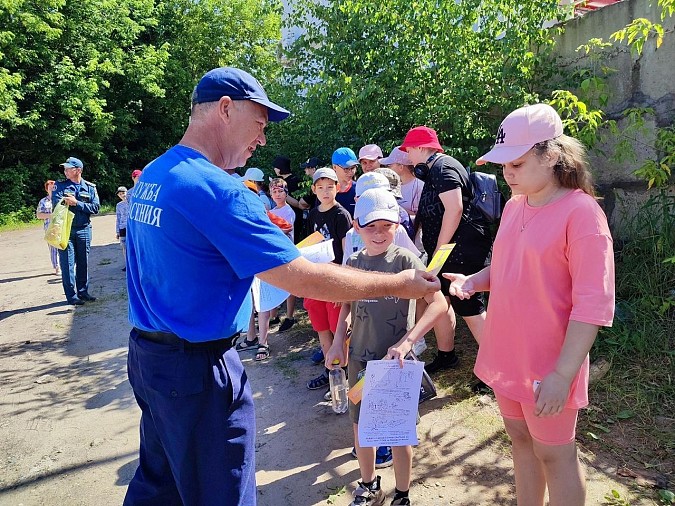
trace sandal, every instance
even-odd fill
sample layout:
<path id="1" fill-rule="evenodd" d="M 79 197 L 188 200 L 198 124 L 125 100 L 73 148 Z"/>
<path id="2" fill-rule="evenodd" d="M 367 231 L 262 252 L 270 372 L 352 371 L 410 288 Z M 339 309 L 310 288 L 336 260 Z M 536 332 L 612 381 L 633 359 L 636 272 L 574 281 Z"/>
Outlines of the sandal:
<path id="1" fill-rule="evenodd" d="M 248 341 L 245 337 L 242 342 L 238 343 L 235 347 L 236 351 L 240 352 L 252 349 L 257 347 L 258 345 L 258 339 L 257 337 L 252 341 Z"/>
<path id="2" fill-rule="evenodd" d="M 269 346 L 264 344 L 259 344 L 257 350 L 257 352 L 255 356 L 255 360 L 258 361 L 262 361 L 268 359 L 270 356 Z"/>
<path id="3" fill-rule="evenodd" d="M 315 390 L 325 388 L 329 386 L 329 380 L 328 375 L 325 371 L 322 374 L 307 383 L 307 388 L 311 390 Z"/>

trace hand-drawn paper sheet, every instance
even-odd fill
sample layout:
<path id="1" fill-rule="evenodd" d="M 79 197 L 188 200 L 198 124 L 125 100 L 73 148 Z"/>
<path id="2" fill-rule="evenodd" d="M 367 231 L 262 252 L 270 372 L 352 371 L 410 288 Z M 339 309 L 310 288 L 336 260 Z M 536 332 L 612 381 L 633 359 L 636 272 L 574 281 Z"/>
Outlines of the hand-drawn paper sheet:
<path id="1" fill-rule="evenodd" d="M 403 369 L 396 360 L 372 360 L 367 363 L 364 389 L 358 426 L 359 442 L 362 447 L 417 445 L 416 422 L 419 396 L 423 367 L 423 362 L 405 360 Z"/>

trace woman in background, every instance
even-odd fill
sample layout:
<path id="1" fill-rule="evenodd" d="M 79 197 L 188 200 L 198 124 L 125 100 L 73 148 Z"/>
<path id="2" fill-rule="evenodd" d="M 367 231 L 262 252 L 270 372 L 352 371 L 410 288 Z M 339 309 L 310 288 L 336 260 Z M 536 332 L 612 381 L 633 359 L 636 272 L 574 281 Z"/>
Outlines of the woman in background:
<path id="1" fill-rule="evenodd" d="M 52 213 L 52 205 L 51 198 L 54 185 L 54 181 L 51 180 L 46 181 L 44 186 L 47 196 L 41 199 L 37 207 L 36 214 L 37 218 L 43 220 L 43 227 L 45 231 L 49 225 Z M 60 273 L 58 259 L 58 251 L 55 247 L 48 245 L 54 275 L 59 275 Z"/>

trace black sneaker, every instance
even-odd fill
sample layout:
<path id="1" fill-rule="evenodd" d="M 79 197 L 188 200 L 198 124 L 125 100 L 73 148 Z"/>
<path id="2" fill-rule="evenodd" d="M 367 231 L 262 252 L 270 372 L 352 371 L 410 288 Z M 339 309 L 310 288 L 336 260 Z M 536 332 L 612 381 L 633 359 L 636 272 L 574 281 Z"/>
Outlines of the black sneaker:
<path id="1" fill-rule="evenodd" d="M 91 302 L 96 301 L 96 297 L 92 296 L 87 293 L 82 293 L 84 294 L 78 294 L 78 296 L 81 300 Z"/>
<path id="2" fill-rule="evenodd" d="M 294 318 L 285 318 L 283 322 L 281 324 L 279 328 L 279 332 L 284 332 L 292 328 L 296 321 Z"/>
<path id="3" fill-rule="evenodd" d="M 492 393 L 492 389 L 480 379 L 476 378 L 476 379 L 470 386 L 471 391 L 477 394 L 487 394 Z"/>
<path id="4" fill-rule="evenodd" d="M 451 357 L 443 356 L 439 354 L 432 362 L 424 366 L 425 371 L 429 374 L 433 374 L 439 371 L 455 368 L 459 363 L 459 358 L 455 353 Z"/>
<path id="5" fill-rule="evenodd" d="M 269 325 L 271 326 L 274 325 L 278 325 L 280 323 L 280 319 L 279 317 L 275 317 L 269 321 Z"/>
<path id="6" fill-rule="evenodd" d="M 390 504 L 390 506 L 411 506 L 411 502 L 409 498 L 410 497 L 395 497 Z"/>
<path id="7" fill-rule="evenodd" d="M 68 300 L 68 304 L 77 306 L 82 305 L 86 304 L 85 303 L 83 300 L 77 297 L 74 297 Z"/>

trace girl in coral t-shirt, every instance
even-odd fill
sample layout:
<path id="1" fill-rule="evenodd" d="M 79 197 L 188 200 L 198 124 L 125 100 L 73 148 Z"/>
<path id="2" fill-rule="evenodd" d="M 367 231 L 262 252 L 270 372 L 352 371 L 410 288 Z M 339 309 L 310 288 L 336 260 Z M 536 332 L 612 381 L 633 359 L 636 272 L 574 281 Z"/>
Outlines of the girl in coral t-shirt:
<path id="1" fill-rule="evenodd" d="M 512 444 L 518 504 L 543 505 L 547 486 L 551 505 L 583 506 L 585 499 L 585 484 L 574 441 L 578 409 L 588 405 L 588 354 L 600 326 L 611 326 L 614 307 L 614 272 L 612 240 L 605 215 L 596 202 L 583 146 L 577 141 L 563 134 L 562 122 L 553 108 L 543 103 L 518 109 L 509 114 L 501 124 L 494 148 L 478 160 L 478 164 L 488 161 L 503 165 L 504 178 L 514 194 L 506 206 L 495 241 L 491 266 L 473 275 L 445 274 L 451 282 L 450 293 L 464 299 L 479 291 L 491 291 L 484 330 L 475 367 L 475 374 L 493 389 Z"/>

